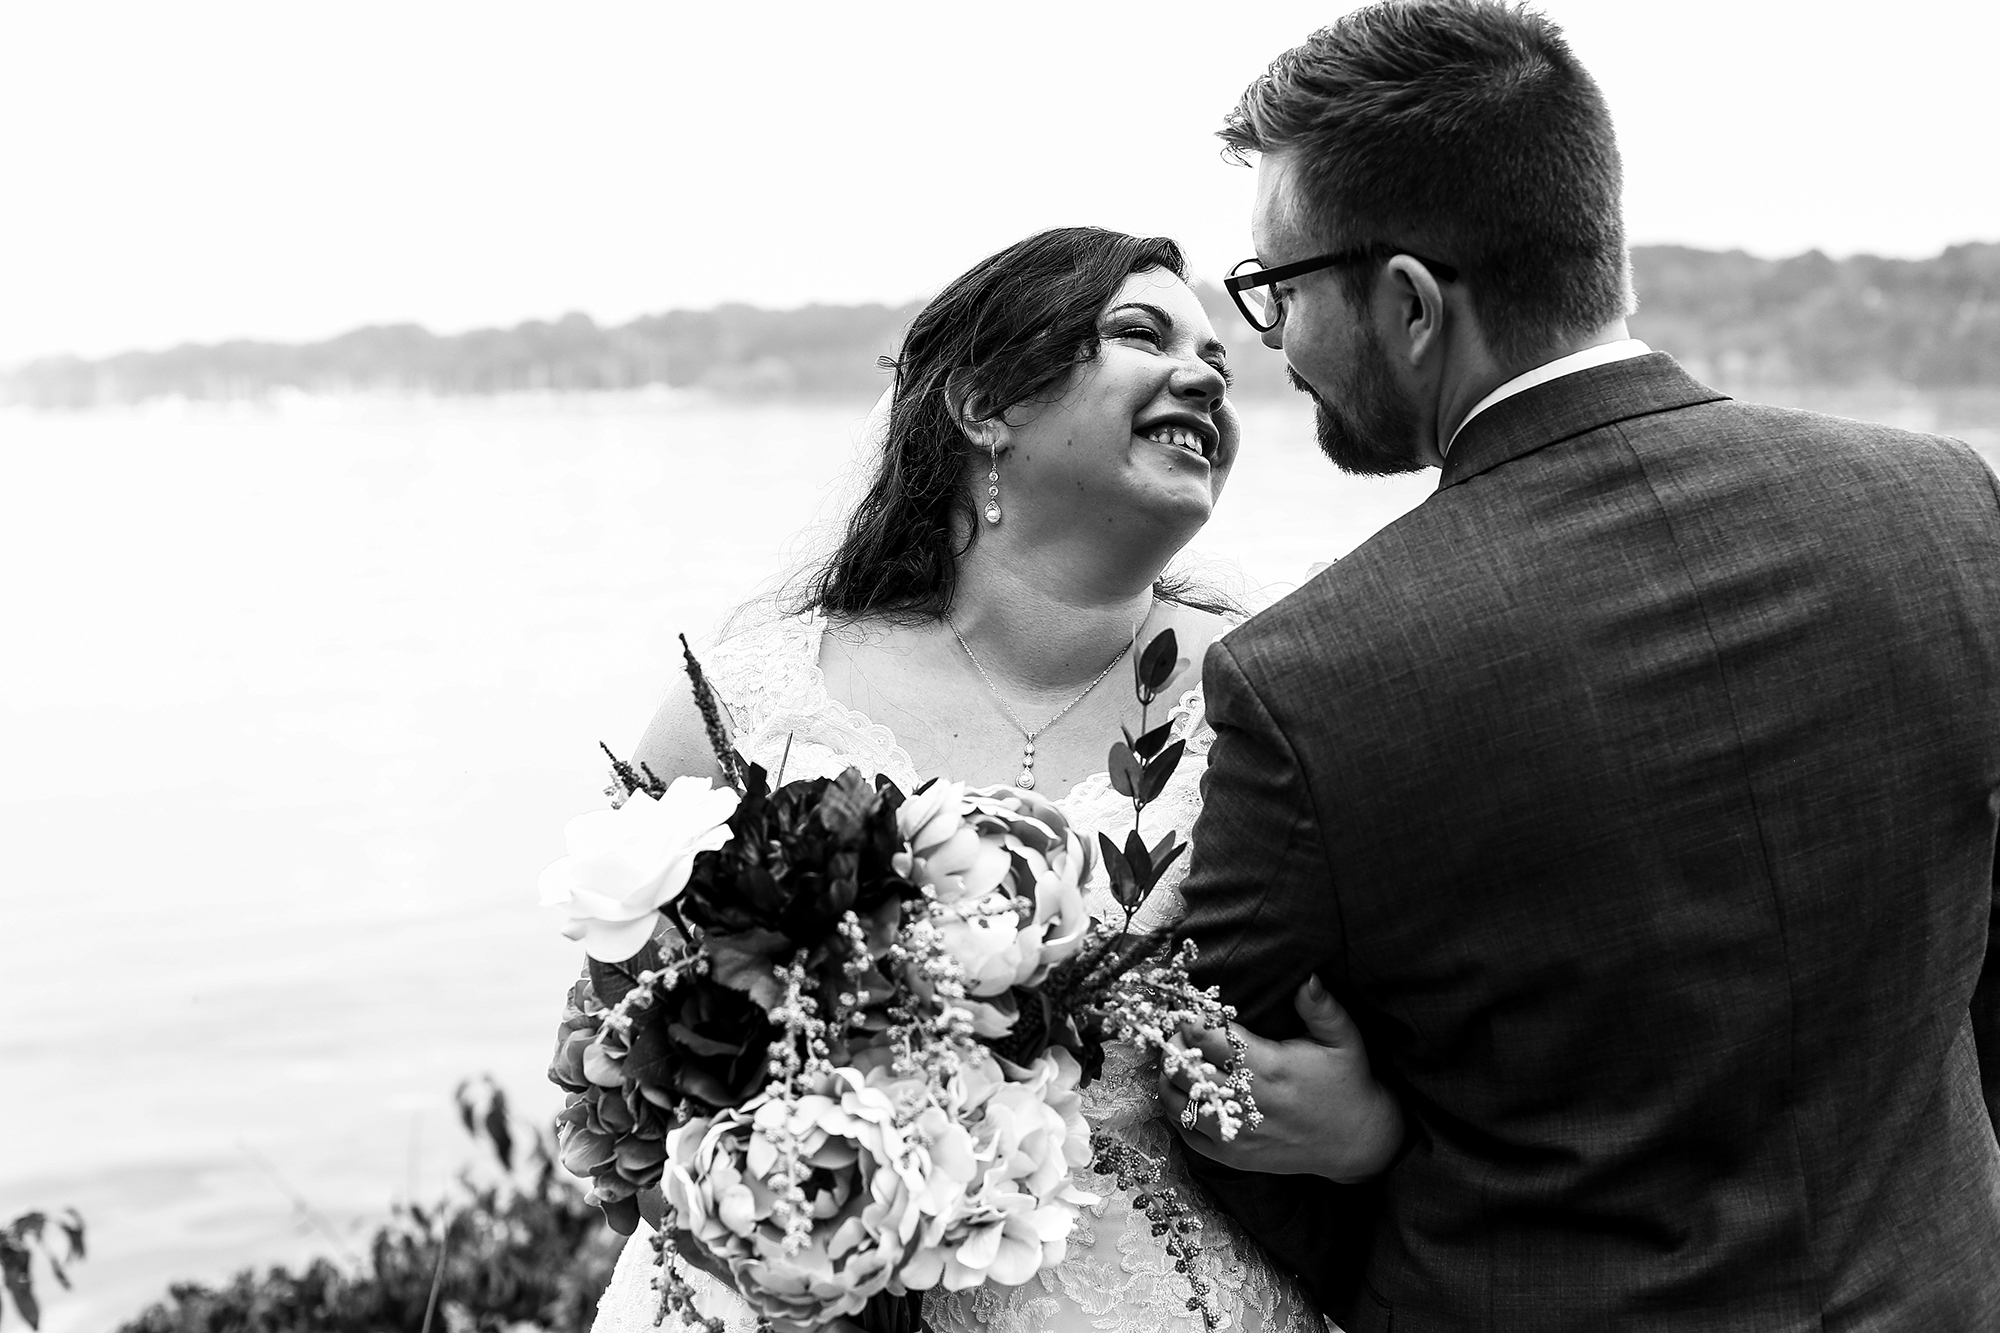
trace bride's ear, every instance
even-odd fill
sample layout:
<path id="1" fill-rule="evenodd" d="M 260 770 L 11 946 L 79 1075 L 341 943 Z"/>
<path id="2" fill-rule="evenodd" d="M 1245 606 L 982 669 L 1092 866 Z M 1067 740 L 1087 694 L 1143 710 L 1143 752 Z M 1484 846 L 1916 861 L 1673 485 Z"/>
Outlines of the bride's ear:
<path id="1" fill-rule="evenodd" d="M 974 398 L 956 377 L 947 384 L 945 391 L 946 405 L 952 419 L 968 442 L 978 451 L 989 455 L 1006 450 L 1010 444 L 1010 431 L 1003 415 L 984 419 L 978 415 L 986 406 Z"/>

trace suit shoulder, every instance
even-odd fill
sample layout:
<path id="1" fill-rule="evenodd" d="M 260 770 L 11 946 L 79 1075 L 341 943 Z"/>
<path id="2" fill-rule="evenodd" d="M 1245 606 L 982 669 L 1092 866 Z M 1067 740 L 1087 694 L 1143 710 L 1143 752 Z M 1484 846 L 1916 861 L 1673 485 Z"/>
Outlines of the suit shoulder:
<path id="1" fill-rule="evenodd" d="M 1389 603 L 1380 595 L 1383 582 L 1379 548 L 1397 543 L 1395 534 L 1387 528 L 1353 552 L 1311 577 L 1300 587 L 1231 629 L 1218 643 L 1224 646 L 1243 674 L 1254 682 L 1272 669 L 1305 658 L 1327 663 L 1341 656 L 1360 637 L 1366 636 L 1370 624 Z"/>
<path id="2" fill-rule="evenodd" d="M 1773 446 L 1810 449 L 1826 460 L 1845 457 L 1857 460 L 1875 460 L 1891 467 L 1902 465 L 1990 470 L 1977 452 L 1960 439 L 1875 422 L 1809 410 L 1725 399 L 1649 419 L 1651 424 L 1667 430 L 1690 429 Z"/>

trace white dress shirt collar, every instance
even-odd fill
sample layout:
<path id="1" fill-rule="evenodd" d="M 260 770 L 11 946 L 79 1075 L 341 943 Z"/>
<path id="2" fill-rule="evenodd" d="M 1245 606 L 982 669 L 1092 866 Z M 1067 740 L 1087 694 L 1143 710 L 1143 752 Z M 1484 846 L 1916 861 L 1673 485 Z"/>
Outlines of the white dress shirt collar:
<path id="1" fill-rule="evenodd" d="M 1564 376 L 1588 369 L 1649 354 L 1651 348 L 1639 339 L 1627 338 L 1589 347 L 1540 365 L 1501 384 L 1476 403 L 1457 427 L 1442 452 L 1446 457 L 1464 427 L 1482 412 L 1512 396 Z"/>

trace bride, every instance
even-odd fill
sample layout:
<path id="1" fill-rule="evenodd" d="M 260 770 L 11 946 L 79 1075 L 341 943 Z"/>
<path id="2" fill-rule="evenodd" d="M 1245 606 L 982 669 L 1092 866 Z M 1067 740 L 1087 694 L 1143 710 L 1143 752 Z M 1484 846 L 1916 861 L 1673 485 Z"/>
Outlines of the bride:
<path id="1" fill-rule="evenodd" d="M 930 775 L 1031 787 L 1054 800 L 1077 828 L 1123 840 L 1132 812 L 1101 771 L 1110 740 L 1141 721 L 1125 664 L 1132 646 L 1172 627 L 1186 657 L 1166 695 L 1188 755 L 1147 817 L 1148 840 L 1193 828 L 1207 743 L 1197 665 L 1211 640 L 1231 626 L 1221 607 L 1161 577 L 1166 564 L 1208 520 L 1239 448 L 1225 352 L 1188 284 L 1178 246 L 1087 227 L 1041 232 L 985 260 L 947 287 L 912 323 L 901 350 L 881 456 L 836 550 L 804 583 L 790 613 L 725 639 L 703 661 L 729 712 L 739 750 L 785 779 L 835 774 L 853 765 L 910 789 Z M 1133 1199 L 1106 1176 L 1077 1182 L 1105 1200 L 1080 1220 L 1063 1264 L 1022 1285 L 925 1294 L 925 1324 L 944 1333 L 1204 1332 L 1192 1288 Z M 1152 1073 L 1115 1051 L 1085 1095 L 1087 1117 L 1153 1158 L 1204 1225 L 1200 1269 L 1224 1328 L 1263 1333 L 1323 1328 L 1300 1289 L 1200 1194 L 1158 1109 Z M 682 685 L 655 716 L 637 755 L 661 775 L 715 772 L 691 693 Z M 595 1333 L 636 1333 L 654 1327 L 653 1246 L 642 1236 L 628 1243 L 598 1310 Z M 694 1274 L 704 1313 L 746 1330 L 755 1316 L 721 1284 Z M 1181 859 L 1148 904 L 1148 927 L 1176 915 Z M 1100 867 L 1091 905 L 1095 915 L 1115 914 Z"/>

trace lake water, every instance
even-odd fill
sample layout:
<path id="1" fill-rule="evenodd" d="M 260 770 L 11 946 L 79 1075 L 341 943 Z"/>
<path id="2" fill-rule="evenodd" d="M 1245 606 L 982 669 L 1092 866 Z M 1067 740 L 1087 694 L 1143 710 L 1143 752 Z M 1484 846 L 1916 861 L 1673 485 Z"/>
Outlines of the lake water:
<path id="1" fill-rule="evenodd" d="M 698 636 L 797 554 L 792 535 L 829 512 L 852 462 L 862 405 L 744 408 L 640 394 L 479 400 L 303 399 L 253 406 L 168 405 L 70 415 L 0 414 L 0 854 L 0 1221 L 27 1207 L 82 1209 L 93 1236 L 73 1294 L 44 1289 L 50 1333 L 113 1328 L 179 1278 L 220 1280 L 239 1268 L 358 1248 L 394 1199 L 437 1197 L 474 1154 L 452 1116 L 449 1093 L 462 1076 L 489 1072 L 541 1121 L 561 1100 L 541 1075 L 557 1008 L 580 957 L 534 900 L 538 871 L 561 852 L 562 822 L 601 801 L 600 739 L 629 748 L 677 663 L 676 632 Z M 1196 551 L 1232 561 L 1247 585 L 1282 590 L 1427 496 L 1435 474 L 1379 482 L 1342 477 L 1317 457 L 1302 401 L 1246 406 L 1246 447 L 1222 507 Z M 1917 397 L 1826 405 L 1967 436 L 2000 459 L 2000 416 L 1966 420 Z"/>

